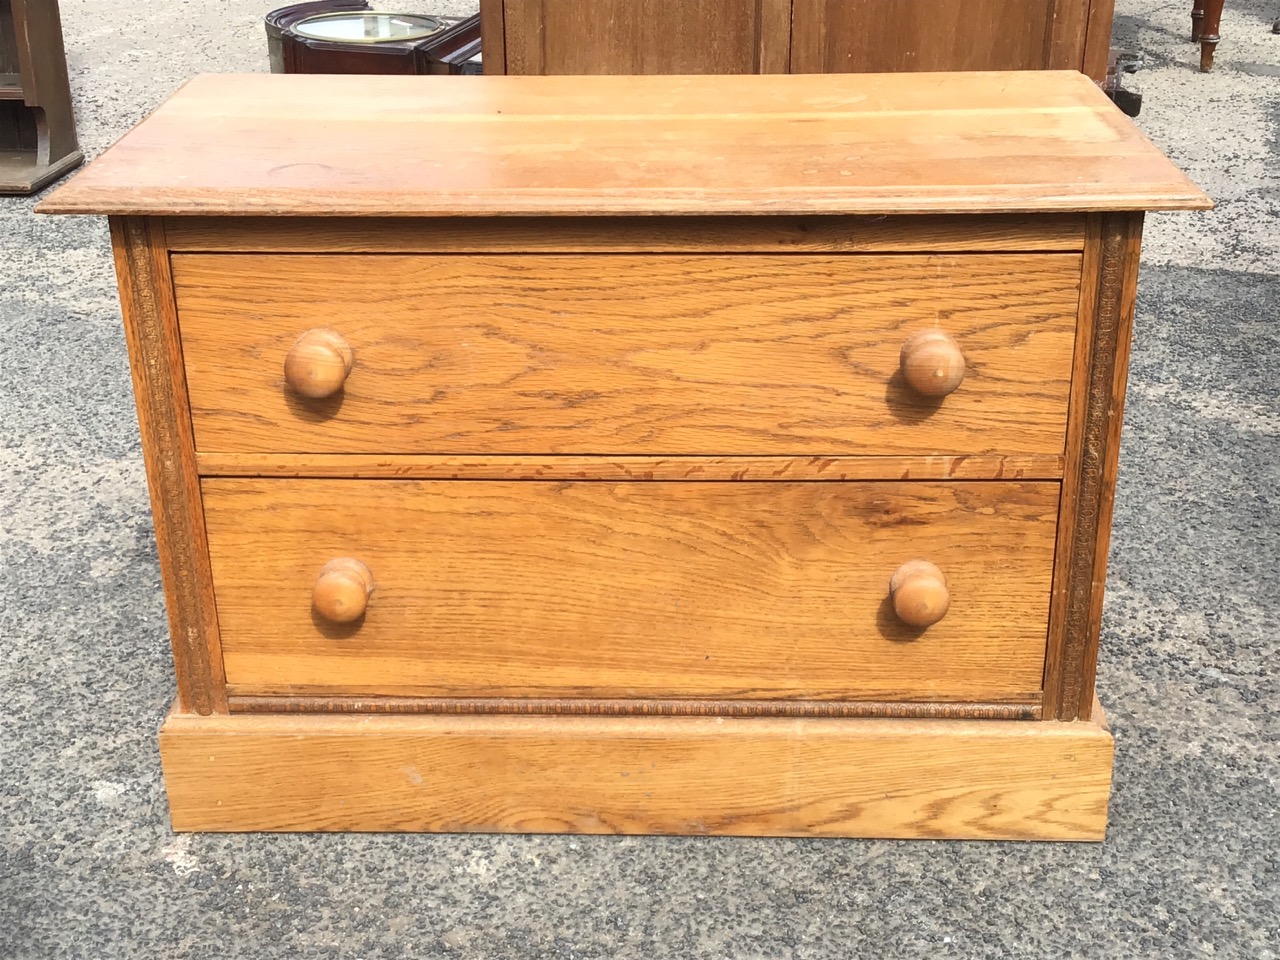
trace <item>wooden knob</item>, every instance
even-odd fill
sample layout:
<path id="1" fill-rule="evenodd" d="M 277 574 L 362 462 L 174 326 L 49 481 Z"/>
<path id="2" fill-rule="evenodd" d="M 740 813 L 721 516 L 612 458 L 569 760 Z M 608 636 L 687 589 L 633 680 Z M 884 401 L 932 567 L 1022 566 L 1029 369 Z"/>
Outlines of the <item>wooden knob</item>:
<path id="1" fill-rule="evenodd" d="M 950 598 L 945 575 L 935 564 L 924 560 L 912 560 L 901 565 L 894 573 L 890 582 L 891 599 L 896 615 L 904 623 L 917 629 L 931 626 L 942 620 L 948 610 Z"/>
<path id="2" fill-rule="evenodd" d="M 331 396 L 341 390 L 353 366 L 354 355 L 350 346 L 342 336 L 332 329 L 317 328 L 306 331 L 298 337 L 285 358 L 284 373 L 286 381 L 292 390 L 302 396 L 315 399 Z"/>
<path id="3" fill-rule="evenodd" d="M 365 564 L 353 558 L 342 557 L 332 560 L 323 567 L 313 589 L 313 606 L 317 613 L 325 619 L 335 623 L 348 623 L 358 620 L 365 612 L 368 600 L 374 585 L 371 572 Z"/>
<path id="4" fill-rule="evenodd" d="M 932 329 L 916 333 L 903 344 L 900 355 L 900 366 L 904 379 L 916 393 L 929 397 L 943 397 L 955 391 L 964 379 L 966 364 L 958 343 L 951 336 L 940 330 Z"/>

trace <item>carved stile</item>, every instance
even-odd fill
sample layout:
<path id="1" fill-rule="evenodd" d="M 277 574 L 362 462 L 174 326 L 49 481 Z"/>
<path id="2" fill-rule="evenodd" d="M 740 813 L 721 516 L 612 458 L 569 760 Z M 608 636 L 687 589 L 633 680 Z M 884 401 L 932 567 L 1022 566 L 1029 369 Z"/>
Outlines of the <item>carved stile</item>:
<path id="1" fill-rule="evenodd" d="M 1082 287 L 1082 330 L 1078 346 L 1077 371 L 1083 371 L 1084 392 L 1072 401 L 1073 430 L 1069 434 L 1056 578 L 1054 610 L 1051 620 L 1045 687 L 1045 719 L 1088 719 L 1092 707 L 1102 599 L 1105 582 L 1110 520 L 1115 486 L 1124 393 L 1136 291 L 1136 274 L 1142 223 L 1141 213 L 1099 216 L 1094 236 L 1096 265 L 1096 285 Z"/>
<path id="2" fill-rule="evenodd" d="M 169 617 L 180 710 L 205 715 L 227 711 L 212 582 L 196 468 L 194 443 L 164 239 L 154 219 L 112 217 L 111 230 L 159 557 Z"/>

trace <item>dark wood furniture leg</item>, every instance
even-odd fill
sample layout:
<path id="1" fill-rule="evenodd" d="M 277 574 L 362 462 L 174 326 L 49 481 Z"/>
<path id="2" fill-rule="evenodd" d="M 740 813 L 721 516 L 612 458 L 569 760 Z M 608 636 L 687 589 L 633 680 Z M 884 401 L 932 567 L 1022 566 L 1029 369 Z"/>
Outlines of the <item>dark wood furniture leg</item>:
<path id="1" fill-rule="evenodd" d="M 1203 20 L 1200 24 L 1200 32 L 1196 38 L 1201 44 L 1201 59 L 1200 68 L 1201 72 L 1210 72 L 1213 66 L 1215 50 L 1220 38 L 1220 20 L 1224 5 L 1224 0 L 1197 0 L 1197 6 L 1202 8 Z"/>
<path id="2" fill-rule="evenodd" d="M 1202 32 L 1202 27 L 1205 14 L 1205 0 L 1194 0 L 1191 15 L 1191 38 L 1192 42 L 1199 42 Z"/>

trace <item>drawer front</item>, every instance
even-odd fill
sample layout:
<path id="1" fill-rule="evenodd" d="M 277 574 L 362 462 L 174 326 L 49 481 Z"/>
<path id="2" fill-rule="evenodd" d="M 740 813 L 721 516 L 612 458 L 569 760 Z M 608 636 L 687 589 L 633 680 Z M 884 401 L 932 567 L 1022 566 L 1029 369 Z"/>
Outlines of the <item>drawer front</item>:
<path id="1" fill-rule="evenodd" d="M 197 448 L 204 452 L 552 454 L 1061 454 L 1064 442 L 1081 266 L 1079 254 L 868 255 L 303 255 L 188 254 L 171 257 Z M 285 384 L 284 360 L 301 333 L 329 328 L 346 340 L 354 359 L 341 391 L 309 400 Z M 899 372 L 901 347 L 912 334 L 937 328 L 954 338 L 965 358 L 965 380 L 941 401 L 914 393 Z"/>
<path id="2" fill-rule="evenodd" d="M 1034 698 L 1042 683 L 1058 495 L 1057 483 L 795 482 L 602 482 L 205 479 L 203 490 L 224 662 L 231 693 L 471 697 L 978 700 Z M 899 565 L 920 557 L 936 564 L 947 577 L 951 605 L 942 620 L 922 631 L 900 623 L 889 599 L 889 580 Z M 347 624 L 325 619 L 313 593 L 323 569 L 338 557 L 359 560 L 374 582 L 362 619 Z"/>

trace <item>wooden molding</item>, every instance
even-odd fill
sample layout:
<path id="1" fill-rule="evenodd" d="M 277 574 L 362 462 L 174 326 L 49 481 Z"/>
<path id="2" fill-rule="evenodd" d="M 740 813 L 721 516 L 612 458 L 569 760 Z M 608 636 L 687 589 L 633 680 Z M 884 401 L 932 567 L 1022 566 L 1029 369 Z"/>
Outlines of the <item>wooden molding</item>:
<path id="1" fill-rule="evenodd" d="M 717 835 L 1053 840 L 1101 840 L 1105 834 L 1114 742 L 1101 719 L 1071 723 L 941 720 L 640 717 L 501 717 L 258 715 L 201 718 L 174 713 L 160 731 L 161 752 L 173 826 L 178 831 L 396 831 Z"/>
<path id="2" fill-rule="evenodd" d="M 187 394 L 167 252 L 162 227 L 153 219 L 112 217 L 110 225 L 127 342 L 173 648 L 180 710 L 204 715 L 227 712 L 217 620 Z"/>
<path id="3" fill-rule="evenodd" d="M 1088 719 L 1092 703 L 1125 390 L 1134 309 L 1143 216 L 1139 213 L 1103 215 L 1092 219 L 1086 256 L 1067 442 L 1067 460 L 1059 520 L 1059 532 L 1045 676 L 1044 717 L 1062 720 Z"/>
<path id="4" fill-rule="evenodd" d="M 479 480 L 548 479 L 615 481 L 640 480 L 717 481 L 730 480 L 776 481 L 923 480 L 1058 480 L 1063 474 L 1063 456 L 1053 455 L 896 456 L 775 456 L 753 457 L 647 456 L 461 456 L 325 454 L 254 454 L 202 452 L 196 454 L 201 476 L 249 477 L 378 478 Z"/>
<path id="5" fill-rule="evenodd" d="M 604 699 L 353 697 L 315 696 L 234 696 L 229 697 L 231 713 L 298 713 L 435 714 L 459 716 L 486 715 L 802 717 L 828 718 L 933 718 L 985 720 L 1036 720 L 1041 718 L 1040 703 L 962 703 L 885 701 L 835 702 L 812 701 Z"/>
<path id="6" fill-rule="evenodd" d="M 165 219 L 167 241 L 172 252 L 333 253 L 474 253 L 478 252 L 575 253 L 684 252 L 721 254 L 802 252 L 837 253 L 1073 252 L 1085 249 L 1085 216 L 1070 214 L 969 216 L 965 217 L 919 216 L 856 217 L 836 216 L 754 218 L 694 216 L 671 219 L 648 217 L 526 217 L 461 219 L 380 217 L 336 220 L 331 218 L 175 217 Z"/>

